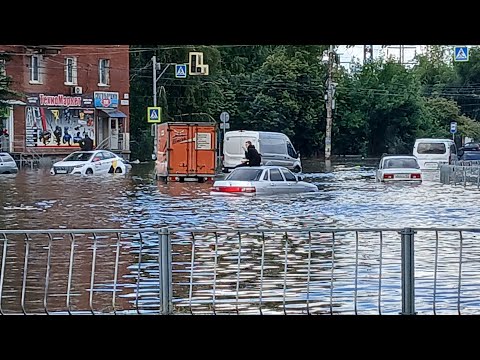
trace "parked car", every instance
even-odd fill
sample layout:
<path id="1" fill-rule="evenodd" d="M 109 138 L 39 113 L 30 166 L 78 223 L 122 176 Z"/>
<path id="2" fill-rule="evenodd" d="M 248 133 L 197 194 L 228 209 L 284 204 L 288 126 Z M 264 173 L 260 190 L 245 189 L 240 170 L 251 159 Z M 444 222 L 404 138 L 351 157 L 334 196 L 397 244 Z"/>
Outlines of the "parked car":
<path id="1" fill-rule="evenodd" d="M 458 150 L 458 160 L 462 161 L 479 160 L 480 152 L 480 144 L 471 142 L 465 144 L 461 147 Z"/>
<path id="2" fill-rule="evenodd" d="M 284 167 L 274 166 L 259 166 L 257 167 L 242 167 L 234 169 L 228 174 L 224 180 L 217 180 L 213 185 L 211 195 L 239 194 L 252 195 L 269 195 L 285 193 L 294 193 L 315 192 L 319 191 L 317 185 L 302 181 L 302 178 L 298 175 L 293 174 L 290 170 Z"/>
<path id="3" fill-rule="evenodd" d="M 18 172 L 18 167 L 15 161 L 9 153 L 1 152 L 0 153 L 0 174 L 13 174 Z"/>
<path id="4" fill-rule="evenodd" d="M 75 174 L 88 175 L 114 173 L 127 173 L 127 165 L 123 159 L 117 155 L 109 151 L 103 150 L 99 150 L 97 151 L 77 151 L 72 153 L 61 161 L 54 163 L 50 171 L 51 175 L 62 174 Z"/>
<path id="5" fill-rule="evenodd" d="M 460 157 L 459 155 L 459 160 L 462 161 L 480 161 L 480 151 L 478 150 L 467 151 L 466 149 L 464 150 L 462 150 Z"/>
<path id="6" fill-rule="evenodd" d="M 399 181 L 422 181 L 422 172 L 415 156 L 405 155 L 389 155 L 381 158 L 376 175 L 376 180 L 380 182 Z"/>

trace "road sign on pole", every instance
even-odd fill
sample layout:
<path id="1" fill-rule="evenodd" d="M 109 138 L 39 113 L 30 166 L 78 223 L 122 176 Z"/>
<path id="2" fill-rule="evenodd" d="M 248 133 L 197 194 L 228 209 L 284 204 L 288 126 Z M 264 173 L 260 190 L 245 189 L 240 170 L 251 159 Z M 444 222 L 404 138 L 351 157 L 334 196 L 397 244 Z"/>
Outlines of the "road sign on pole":
<path id="1" fill-rule="evenodd" d="M 450 127 L 450 133 L 455 134 L 457 131 L 457 122 L 451 122 Z"/>
<path id="2" fill-rule="evenodd" d="M 229 113 L 227 112 L 222 112 L 220 116 L 220 120 L 223 122 L 228 122 L 229 120 Z"/>
<path id="3" fill-rule="evenodd" d="M 147 110 L 147 121 L 150 123 L 160 123 L 161 121 L 161 107 L 148 107 Z"/>
<path id="4" fill-rule="evenodd" d="M 230 118 L 229 113 L 224 111 L 220 115 L 220 119 L 222 122 L 220 125 L 220 129 L 223 129 L 223 141 L 225 138 L 225 130 L 230 128 L 230 124 L 228 123 L 229 119 Z M 223 151 L 223 145 L 222 147 L 222 153 Z"/>
<path id="5" fill-rule="evenodd" d="M 459 62 L 465 62 L 469 61 L 469 50 L 467 46 L 458 46 L 454 47 L 454 61 Z"/>
<path id="6" fill-rule="evenodd" d="M 186 78 L 187 76 L 187 64 L 176 64 L 175 67 L 175 77 L 178 78 Z"/>

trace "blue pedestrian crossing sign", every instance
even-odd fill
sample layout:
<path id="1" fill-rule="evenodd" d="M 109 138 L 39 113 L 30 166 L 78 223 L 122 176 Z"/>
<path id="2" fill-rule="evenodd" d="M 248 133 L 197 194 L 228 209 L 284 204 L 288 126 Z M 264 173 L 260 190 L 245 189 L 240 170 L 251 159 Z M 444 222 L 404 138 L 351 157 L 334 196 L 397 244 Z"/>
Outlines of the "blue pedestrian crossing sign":
<path id="1" fill-rule="evenodd" d="M 469 61 L 469 54 L 468 47 L 466 46 L 458 46 L 454 48 L 454 61 L 459 62 L 464 62 Z"/>
<path id="2" fill-rule="evenodd" d="M 147 119 L 149 123 L 160 123 L 161 121 L 161 107 L 148 107 L 147 110 Z"/>
<path id="3" fill-rule="evenodd" d="M 186 78 L 187 76 L 187 65 L 185 64 L 176 64 L 175 67 L 175 77 L 178 78 Z"/>
<path id="4" fill-rule="evenodd" d="M 450 133 L 455 134 L 457 131 L 457 122 L 451 122 L 450 127 Z"/>

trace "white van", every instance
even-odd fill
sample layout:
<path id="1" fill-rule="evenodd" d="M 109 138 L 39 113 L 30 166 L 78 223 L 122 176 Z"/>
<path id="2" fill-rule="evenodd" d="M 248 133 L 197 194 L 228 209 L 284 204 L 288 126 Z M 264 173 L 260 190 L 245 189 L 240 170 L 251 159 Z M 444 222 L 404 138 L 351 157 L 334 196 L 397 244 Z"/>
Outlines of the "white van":
<path id="1" fill-rule="evenodd" d="M 442 164 L 453 164 L 457 159 L 457 149 L 453 140 L 449 139 L 440 139 L 425 138 L 421 139 L 416 139 L 413 150 L 413 154 L 417 159 L 421 169 L 424 170 L 438 170 Z"/>
<path id="2" fill-rule="evenodd" d="M 249 131 L 242 130 L 238 131 L 230 131 L 225 133 L 225 137 L 223 145 L 223 171 L 227 172 L 240 164 L 245 157 L 245 142 L 250 140 L 262 157 L 261 165 L 268 165 L 283 166 L 295 172 L 301 172 L 302 168 L 300 154 L 296 152 L 289 138 L 284 133 L 256 131 Z"/>

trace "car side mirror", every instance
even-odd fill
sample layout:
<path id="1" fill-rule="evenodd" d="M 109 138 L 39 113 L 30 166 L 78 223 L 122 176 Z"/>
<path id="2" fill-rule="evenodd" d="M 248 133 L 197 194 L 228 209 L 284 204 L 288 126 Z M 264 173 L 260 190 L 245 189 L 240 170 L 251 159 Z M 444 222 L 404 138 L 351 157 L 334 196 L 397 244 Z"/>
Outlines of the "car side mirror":
<path id="1" fill-rule="evenodd" d="M 300 175 L 295 175 L 298 182 L 299 181 L 303 181 L 304 179 L 304 177 Z"/>
<path id="2" fill-rule="evenodd" d="M 464 152 L 463 148 L 462 148 L 458 150 L 457 155 L 459 157 L 463 156 Z"/>

